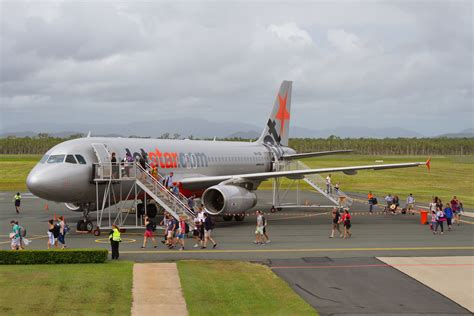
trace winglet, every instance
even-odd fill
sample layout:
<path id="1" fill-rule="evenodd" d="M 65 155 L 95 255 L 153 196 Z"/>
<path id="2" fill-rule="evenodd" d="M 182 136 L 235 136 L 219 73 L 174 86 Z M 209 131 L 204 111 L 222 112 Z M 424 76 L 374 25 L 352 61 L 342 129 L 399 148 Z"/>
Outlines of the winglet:
<path id="1" fill-rule="evenodd" d="M 89 131 L 86 137 L 89 138 L 91 137 L 91 131 Z"/>
<path id="2" fill-rule="evenodd" d="M 431 164 L 431 157 L 425 162 L 427 163 L 425 163 L 428 169 L 429 170 L 430 170 Z"/>

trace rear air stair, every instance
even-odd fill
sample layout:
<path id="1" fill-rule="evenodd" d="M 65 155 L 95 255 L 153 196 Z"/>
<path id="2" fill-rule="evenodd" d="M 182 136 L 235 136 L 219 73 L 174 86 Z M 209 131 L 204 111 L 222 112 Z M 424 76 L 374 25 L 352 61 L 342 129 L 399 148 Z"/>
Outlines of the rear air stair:
<path id="1" fill-rule="evenodd" d="M 326 181 L 323 177 L 318 174 L 310 174 L 305 176 L 303 180 L 307 183 L 312 187 L 323 195 L 336 205 L 343 207 L 347 207 L 352 206 L 353 200 L 340 190 L 335 191 L 334 186 L 331 186 L 331 192 L 329 193 L 327 192 Z M 301 170 L 312 169 L 304 163 L 300 161 L 296 161 L 297 165 L 297 168 Z"/>

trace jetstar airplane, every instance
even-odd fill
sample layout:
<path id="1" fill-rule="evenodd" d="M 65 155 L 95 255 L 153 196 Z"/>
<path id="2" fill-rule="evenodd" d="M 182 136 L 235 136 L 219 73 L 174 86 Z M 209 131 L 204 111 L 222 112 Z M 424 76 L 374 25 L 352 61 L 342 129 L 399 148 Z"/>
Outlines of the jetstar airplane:
<path id="1" fill-rule="evenodd" d="M 86 217 L 88 212 L 95 209 L 96 197 L 96 188 L 92 181 L 94 165 L 99 162 L 100 158 L 94 149 L 97 144 L 104 145 L 108 155 L 114 151 L 119 162 L 128 153 L 137 160 L 143 157 L 150 165 L 158 167 L 159 173 L 164 176 L 174 172 L 173 181 L 185 196 L 202 196 L 201 200 L 207 212 L 214 215 L 244 212 L 256 205 L 257 198 L 254 192 L 262 181 L 276 177 L 284 177 L 294 179 L 301 178 L 308 174 L 343 172 L 347 174 L 354 174 L 359 170 L 376 170 L 413 167 L 425 164 L 429 166 L 429 162 L 420 162 L 313 169 L 290 171 L 276 171 L 276 164 L 295 159 L 350 152 L 346 150 L 338 151 L 303 153 L 297 154 L 295 150 L 288 147 L 292 85 L 291 81 L 283 81 L 275 100 L 273 108 L 259 139 L 254 142 L 236 142 L 189 140 L 144 139 L 130 138 L 91 137 L 69 140 L 51 148 L 29 174 L 27 180 L 27 187 L 33 194 L 44 199 L 59 202 L 64 202 L 69 209 L 84 212 Z M 116 196 L 121 194 L 117 188 Z"/>

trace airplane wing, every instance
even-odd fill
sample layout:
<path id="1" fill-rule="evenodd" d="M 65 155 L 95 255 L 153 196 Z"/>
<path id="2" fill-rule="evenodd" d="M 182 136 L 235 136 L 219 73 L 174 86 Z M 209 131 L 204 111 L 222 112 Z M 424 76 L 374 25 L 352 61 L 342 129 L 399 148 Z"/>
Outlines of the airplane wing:
<path id="1" fill-rule="evenodd" d="M 303 158 L 315 157 L 329 155 L 336 154 L 349 153 L 354 152 L 351 150 L 336 150 L 332 151 L 327 151 L 317 152 L 303 153 L 287 155 L 283 155 L 281 158 L 284 160 L 302 159 Z"/>
<path id="2" fill-rule="evenodd" d="M 287 171 L 283 171 L 267 172 L 218 176 L 209 176 L 185 178 L 180 181 L 181 185 L 185 188 L 218 184 L 225 181 L 228 184 L 236 184 L 248 181 L 263 181 L 271 178 L 280 177 L 286 177 L 292 179 L 300 179 L 304 177 L 304 175 L 313 174 L 335 172 L 344 172 L 345 174 L 352 175 L 356 174 L 358 170 L 379 170 L 401 168 L 416 167 L 420 165 L 426 165 L 429 169 L 430 165 L 430 160 L 424 162 L 401 163 L 395 164 L 371 165 L 361 166 L 339 167 L 314 169 L 310 169 Z"/>

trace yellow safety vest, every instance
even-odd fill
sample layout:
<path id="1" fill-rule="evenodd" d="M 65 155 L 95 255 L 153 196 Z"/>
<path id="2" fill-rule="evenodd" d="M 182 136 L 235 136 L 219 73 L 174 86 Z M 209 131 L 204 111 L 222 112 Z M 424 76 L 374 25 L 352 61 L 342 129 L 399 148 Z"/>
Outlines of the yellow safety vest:
<path id="1" fill-rule="evenodd" d="M 21 195 L 15 195 L 14 198 L 16 200 L 20 200 L 21 199 Z"/>
<path id="2" fill-rule="evenodd" d="M 121 240 L 121 235 L 119 230 L 117 229 L 113 229 L 113 234 L 108 238 L 111 240 L 120 242 Z"/>

